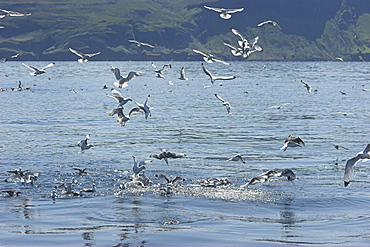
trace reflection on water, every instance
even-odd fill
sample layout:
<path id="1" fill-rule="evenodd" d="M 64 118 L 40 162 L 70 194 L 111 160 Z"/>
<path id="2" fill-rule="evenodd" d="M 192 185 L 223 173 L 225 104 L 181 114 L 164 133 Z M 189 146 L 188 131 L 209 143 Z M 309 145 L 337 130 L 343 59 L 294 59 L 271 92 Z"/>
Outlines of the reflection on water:
<path id="1" fill-rule="evenodd" d="M 1 76 L 2 88 L 14 87 L 14 82 L 20 80 L 30 91 L 1 91 L 0 134 L 2 142 L 0 148 L 0 178 L 3 182 L 9 175 L 8 171 L 21 167 L 41 174 L 35 185 L 0 182 L 4 191 L 14 189 L 22 193 L 17 197 L 0 196 L 0 206 L 4 211 L 0 225 L 1 245 L 20 246 L 38 245 L 42 241 L 45 246 L 136 246 L 191 245 L 213 246 L 280 245 L 367 245 L 369 216 L 368 173 L 366 162 L 357 164 L 354 180 L 350 187 L 343 188 L 343 171 L 346 160 L 362 150 L 368 141 L 370 112 L 362 110 L 369 100 L 369 94 L 362 88 L 370 88 L 369 63 L 303 63 L 259 62 L 235 63 L 227 67 L 217 64 L 210 64 L 210 69 L 223 73 L 237 75 L 237 79 L 213 85 L 207 79 L 197 62 L 173 62 L 165 80 L 156 78 L 152 73 L 151 62 L 91 62 L 84 64 L 58 62 L 47 77 L 30 77 L 20 72 L 21 62 L 1 63 L 9 77 Z M 110 66 L 146 72 L 143 76 L 135 78 L 121 93 L 142 103 L 149 93 L 152 116 L 146 120 L 142 114 L 133 114 L 126 126 L 120 127 L 106 112 L 118 106 L 115 101 L 104 95 L 110 92 L 100 88 L 105 84 L 113 86 L 114 77 L 109 70 Z M 151 181 L 148 186 L 142 187 L 131 182 L 132 155 L 141 160 L 149 159 L 149 154 L 158 153 L 160 148 L 187 154 L 184 158 L 170 160 L 169 166 L 161 159 L 146 165 L 146 175 Z M 271 169 L 278 170 L 290 168 L 298 176 L 294 182 L 279 178 L 249 186 L 245 191 L 239 188 L 252 178 Z M 284 152 L 279 149 L 289 134 L 301 137 L 307 145 L 302 148 L 291 148 Z M 54 186 L 71 182 L 73 177 L 77 182 L 71 187 L 77 192 L 96 184 L 97 192 L 74 195 Z M 199 182 L 212 177 L 229 178 L 231 185 L 204 188 Z M 184 182 L 168 185 L 154 176 L 159 173 L 186 178 Z M 76 143 L 90 133 L 90 142 L 94 147 L 79 155 Z M 233 114 L 229 115 L 214 96 L 215 92 L 231 104 Z M 189 81 L 177 81 L 179 70 L 184 65 Z M 242 154 L 246 164 L 226 161 L 236 154 Z M 300 83 L 300 79 L 307 81 L 315 89 L 310 95 Z M 349 150 L 335 150 L 333 144 L 346 146 Z M 134 105 L 129 102 L 123 107 L 126 114 Z M 86 168 L 87 174 L 78 174 L 77 168 Z M 171 186 L 170 193 L 160 193 L 166 187 Z M 280 109 L 269 107 L 289 103 Z M 50 198 L 54 189 L 57 197 Z M 119 187 L 125 183 L 125 190 Z M 337 112 L 353 113 L 344 115 Z"/>

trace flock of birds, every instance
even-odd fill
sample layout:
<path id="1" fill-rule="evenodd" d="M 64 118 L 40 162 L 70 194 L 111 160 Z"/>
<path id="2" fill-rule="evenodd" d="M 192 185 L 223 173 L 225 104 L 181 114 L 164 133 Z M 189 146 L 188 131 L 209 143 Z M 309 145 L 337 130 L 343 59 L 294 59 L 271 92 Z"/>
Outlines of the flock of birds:
<path id="1" fill-rule="evenodd" d="M 109 116 L 118 115 L 116 120 L 123 128 L 130 119 L 132 114 L 137 113 L 143 113 L 146 119 L 151 116 L 151 108 L 148 104 L 150 96 L 149 94 L 143 105 L 130 98 L 125 98 L 119 90 L 127 87 L 129 82 L 138 76 L 142 76 L 142 72 L 136 71 L 130 71 L 125 78 L 117 67 L 111 67 L 111 72 L 113 73 L 116 80 L 113 84 L 117 89 L 111 88 L 112 95 L 105 94 L 119 102 L 117 107 L 107 112 Z M 258 36 L 251 40 L 247 40 L 240 32 L 235 29 L 231 28 L 231 32 L 240 38 L 239 39 L 236 46 L 226 43 L 223 44 L 230 48 L 233 55 L 246 58 L 252 53 L 263 50 L 257 43 L 259 39 Z M 268 181 L 275 177 L 287 177 L 288 181 L 296 180 L 296 175 L 291 169 L 284 169 L 280 171 L 271 170 L 252 178 L 249 182 L 239 188 L 243 189 L 251 185 Z M 152 161 L 148 160 L 138 162 L 133 155 L 134 164 L 132 170 L 131 183 L 147 186 L 150 184 L 150 180 L 145 174 L 146 165 Z M 33 184 L 41 174 L 37 172 L 24 171 L 20 168 L 18 168 L 8 172 L 13 174 L 4 181 L 9 183 L 18 182 L 25 184 Z M 365 149 L 354 157 L 348 160 L 345 167 L 344 178 L 344 186 L 348 186 L 352 177 L 354 165 L 361 160 L 365 161 L 370 159 L 370 144 L 368 144 Z M 56 185 L 54 190 L 50 196 L 54 198 L 59 196 L 55 189 L 64 188 L 63 194 L 69 194 L 75 196 L 96 192 L 96 186 L 94 183 L 91 189 L 83 189 L 79 191 L 73 188 L 77 183 L 73 176 L 72 182 Z M 171 152 L 162 148 L 160 153 L 149 155 L 150 158 L 162 160 L 162 158 L 168 166 L 170 159 L 184 158 L 187 154 Z M 299 137 L 294 137 L 289 134 L 280 150 L 286 151 L 289 148 L 300 147 L 304 147 L 306 143 Z M 243 11 L 245 8 L 233 9 L 229 9 L 210 7 L 204 5 L 204 8 L 220 13 L 220 17 L 224 19 L 231 19 L 231 14 Z M 200 182 L 200 186 L 211 187 L 232 184 L 227 178 L 210 178 Z M 228 66 L 229 63 L 211 54 L 193 48 L 193 52 L 202 55 L 203 60 L 207 63 L 218 62 Z M 204 63 L 200 63 L 203 71 L 209 78 L 212 84 L 218 80 L 233 80 L 237 76 L 215 76 L 206 68 Z M 78 62 L 85 63 L 92 57 L 101 54 L 98 52 L 87 54 L 83 53 L 72 48 L 68 48 L 71 52 L 79 57 Z M 24 63 L 22 64 L 33 71 L 30 75 L 36 76 L 44 74 L 46 69 L 53 67 L 56 63 L 51 63 L 40 69 Z M 155 177 L 163 179 L 169 185 L 186 180 L 180 176 L 170 177 L 164 174 L 156 174 Z M 171 64 L 164 64 L 160 69 L 152 62 L 153 71 L 158 78 L 164 78 L 164 72 L 172 68 Z M 89 143 L 90 135 L 87 135 L 84 139 L 80 140 L 77 144 L 80 148 L 79 154 L 83 153 L 87 150 L 91 149 L 93 145 Z M 214 94 L 226 109 L 228 114 L 232 114 L 230 103 L 225 100 L 218 94 Z M 0 18 L 7 16 L 26 16 L 31 14 L 23 14 L 11 11 L 1 10 L 4 14 L 0 14 Z M 147 47 L 154 48 L 154 46 L 147 43 L 135 40 L 127 40 L 135 44 L 139 47 Z M 256 26 L 262 26 L 268 24 L 282 29 L 275 21 L 268 20 L 260 23 Z M 124 106 L 129 102 L 133 102 L 136 106 L 130 110 L 128 114 L 124 114 Z M 242 156 L 238 154 L 227 160 L 245 163 Z M 14 190 L 4 190 L 7 196 L 18 196 L 21 192 Z M 184 66 L 180 70 L 179 80 L 187 80 Z M 300 81 L 310 94 L 313 88 L 307 83 L 302 80 Z M 86 169 L 72 168 L 78 171 L 79 176 L 87 175 Z M 171 194 L 171 187 L 169 186 L 163 190 L 164 194 Z M 290 103 L 285 103 L 281 105 L 270 107 L 278 109 Z M 121 189 L 125 189 L 127 185 L 122 183 Z M 336 149 L 345 147 L 335 145 Z"/>

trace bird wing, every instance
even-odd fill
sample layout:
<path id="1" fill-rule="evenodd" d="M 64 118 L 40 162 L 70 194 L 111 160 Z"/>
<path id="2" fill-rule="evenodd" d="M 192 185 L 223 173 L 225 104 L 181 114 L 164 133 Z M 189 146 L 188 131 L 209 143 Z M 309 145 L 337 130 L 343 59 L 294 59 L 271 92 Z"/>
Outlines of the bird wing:
<path id="1" fill-rule="evenodd" d="M 36 72 L 36 71 L 40 71 L 40 70 L 32 66 L 28 65 L 24 63 L 22 63 L 23 65 L 32 70 Z"/>
<path id="2" fill-rule="evenodd" d="M 167 182 L 168 183 L 172 182 L 171 181 L 169 177 L 167 175 L 163 174 L 156 174 L 155 176 L 159 178 L 164 178 Z"/>
<path id="3" fill-rule="evenodd" d="M 98 55 L 102 52 L 96 52 L 98 53 L 86 54 L 86 56 L 91 57 L 97 55 Z"/>
<path id="4" fill-rule="evenodd" d="M 229 13 L 234 13 L 239 12 L 244 10 L 244 8 L 241 8 L 237 9 L 227 9 L 226 12 Z"/>
<path id="5" fill-rule="evenodd" d="M 120 70 L 119 69 L 112 66 L 110 70 L 114 73 L 116 80 L 119 80 L 121 77 Z"/>
<path id="6" fill-rule="evenodd" d="M 348 186 L 350 180 L 353 174 L 353 167 L 360 159 L 360 158 L 356 156 L 356 157 L 349 159 L 346 163 L 344 177 L 345 186 Z"/>
<path id="7" fill-rule="evenodd" d="M 207 57 L 210 55 L 206 53 L 195 49 L 192 49 L 193 51 L 194 52 L 204 56 Z"/>
<path id="8" fill-rule="evenodd" d="M 144 106 L 147 105 L 148 101 L 150 97 L 150 95 L 148 95 L 146 100 L 144 104 Z"/>
<path id="9" fill-rule="evenodd" d="M 221 102 L 225 103 L 226 101 L 217 94 L 215 94 L 215 97 L 221 101 Z"/>
<path id="10" fill-rule="evenodd" d="M 140 44 L 140 42 L 135 40 L 127 40 L 132 43 Z"/>
<path id="11" fill-rule="evenodd" d="M 235 35 L 239 36 L 242 40 L 246 40 L 242 34 L 240 32 L 233 28 L 230 28 L 230 29 Z"/>
<path id="12" fill-rule="evenodd" d="M 55 63 L 51 63 L 49 64 L 40 70 L 44 70 L 51 67 L 55 65 Z"/>
<path id="13" fill-rule="evenodd" d="M 221 76 L 217 77 L 213 77 L 213 80 L 232 80 L 236 78 L 236 76 Z"/>
<path id="14" fill-rule="evenodd" d="M 153 45 L 146 43 L 141 43 L 142 45 L 150 47 L 154 49 L 155 47 Z"/>
<path id="15" fill-rule="evenodd" d="M 221 8 L 209 7 L 205 5 L 203 5 L 204 8 L 218 12 L 222 12 Z"/>
<path id="16" fill-rule="evenodd" d="M 211 79 L 212 81 L 213 79 L 213 77 L 210 71 L 204 67 L 204 66 L 203 62 L 201 65 L 203 70 L 205 74 L 209 76 Z"/>
<path id="17" fill-rule="evenodd" d="M 230 44 L 223 42 L 224 45 L 234 50 L 236 50 L 238 49 Z"/>
<path id="18" fill-rule="evenodd" d="M 298 137 L 293 138 L 290 140 L 296 143 L 301 144 L 304 146 L 305 146 L 305 144 L 302 139 L 298 136 Z"/>
<path id="19" fill-rule="evenodd" d="M 81 58 L 85 57 L 85 54 L 81 52 L 75 50 L 71 48 L 69 48 L 70 51 L 75 54 L 81 57 Z"/>
<path id="20" fill-rule="evenodd" d="M 137 72 L 133 71 L 131 71 L 127 76 L 125 81 L 127 82 L 134 78 L 138 75 L 139 75 Z"/>
<path id="21" fill-rule="evenodd" d="M 263 21 L 259 23 L 258 22 L 257 27 L 259 27 L 263 25 L 268 23 L 268 21 Z"/>
<path id="22" fill-rule="evenodd" d="M 369 153 L 370 151 L 370 144 L 368 144 L 364 150 L 363 153 L 366 154 L 364 153 Z"/>
<path id="23" fill-rule="evenodd" d="M 132 108 L 129 113 L 129 118 L 132 113 L 142 112 L 142 110 L 140 108 L 136 107 L 134 108 Z"/>
<path id="24" fill-rule="evenodd" d="M 111 90 L 111 92 L 115 95 L 112 97 L 118 98 L 122 98 L 123 101 L 123 97 L 122 94 L 118 91 L 114 89 Z"/>
<path id="25" fill-rule="evenodd" d="M 214 57 L 211 59 L 218 62 L 220 62 L 226 65 L 230 65 L 231 64 L 227 62 L 220 58 Z"/>
<path id="26" fill-rule="evenodd" d="M 179 176 L 174 176 L 176 177 L 172 179 L 172 183 L 176 182 L 177 181 L 185 181 L 185 179 Z"/>

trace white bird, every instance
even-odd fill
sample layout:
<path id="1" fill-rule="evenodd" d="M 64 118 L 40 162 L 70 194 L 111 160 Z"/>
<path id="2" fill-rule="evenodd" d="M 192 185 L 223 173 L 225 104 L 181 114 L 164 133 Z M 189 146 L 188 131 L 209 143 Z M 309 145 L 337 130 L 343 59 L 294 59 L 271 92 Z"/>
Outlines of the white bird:
<path id="1" fill-rule="evenodd" d="M 44 70 L 51 67 L 55 65 L 55 63 L 51 63 L 41 69 L 38 69 L 32 66 L 28 65 L 24 63 L 22 63 L 24 66 L 34 71 L 35 72 L 33 72 L 29 74 L 35 76 L 40 75 L 46 73 Z"/>
<path id="2" fill-rule="evenodd" d="M 230 65 L 229 63 L 221 59 L 214 56 L 214 55 L 203 52 L 198 50 L 192 49 L 193 51 L 194 52 L 203 56 L 204 61 L 208 62 L 206 63 L 218 62 L 222 63 L 226 65 Z"/>
<path id="3" fill-rule="evenodd" d="M 233 46 L 227 43 L 223 42 L 223 44 L 231 49 L 232 50 L 230 50 L 233 55 L 235 56 L 239 56 L 243 55 L 243 50 L 242 48 Z"/>
<path id="4" fill-rule="evenodd" d="M 90 189 L 85 189 L 87 188 L 82 189 L 82 193 L 83 192 L 93 193 L 96 192 L 96 186 L 94 182 L 92 185 L 92 188 Z"/>
<path id="5" fill-rule="evenodd" d="M 111 91 L 114 95 L 105 94 L 107 95 L 105 96 L 111 97 L 115 99 L 119 102 L 119 106 L 121 106 L 125 105 L 128 101 L 132 101 L 132 99 L 130 98 L 124 98 L 120 92 L 112 88 Z"/>
<path id="6" fill-rule="evenodd" d="M 291 104 L 292 103 L 283 103 L 283 104 L 275 106 L 271 106 L 267 108 L 269 109 L 273 108 L 276 109 L 281 109 L 283 106 Z"/>
<path id="7" fill-rule="evenodd" d="M 236 76 L 219 76 L 217 77 L 212 75 L 212 74 L 209 70 L 205 68 L 203 63 L 201 63 L 202 68 L 205 74 L 209 76 L 213 85 L 214 81 L 219 80 L 232 80 L 236 78 Z"/>
<path id="8" fill-rule="evenodd" d="M 161 153 L 157 154 L 153 154 L 148 157 L 153 158 L 155 158 L 160 160 L 164 159 L 167 165 L 168 165 L 168 158 L 182 158 L 186 156 L 186 154 L 180 153 L 175 153 L 168 151 L 165 149 L 161 149 Z"/>
<path id="9" fill-rule="evenodd" d="M 301 79 L 301 83 L 305 84 L 304 85 L 304 87 L 306 87 L 308 93 L 311 93 L 312 87 L 307 83 L 302 80 Z"/>
<path id="10" fill-rule="evenodd" d="M 230 28 L 230 29 L 235 35 L 239 36 L 241 40 L 238 41 L 240 48 L 236 48 L 241 50 L 241 55 L 245 58 L 246 58 L 251 54 L 254 52 L 259 51 L 263 51 L 263 50 L 257 43 L 259 39 L 259 36 L 257 36 L 253 39 L 249 41 L 243 36 L 240 32 L 233 28 Z M 234 47 L 230 45 L 229 47 L 233 49 Z"/>
<path id="11" fill-rule="evenodd" d="M 180 75 L 179 79 L 182 80 L 188 80 L 188 78 L 186 78 L 185 73 L 185 69 L 183 66 L 180 71 Z"/>
<path id="12" fill-rule="evenodd" d="M 147 119 L 149 115 L 151 118 L 151 110 L 150 112 L 151 107 L 148 105 L 148 101 L 150 97 L 150 95 L 148 95 L 146 100 L 144 104 L 144 105 L 137 102 L 133 100 L 133 102 L 139 107 L 137 108 L 133 108 L 129 113 L 129 117 L 132 113 L 137 112 L 141 112 L 145 113 L 145 119 Z"/>
<path id="13" fill-rule="evenodd" d="M 139 47 L 143 46 L 147 46 L 151 48 L 156 48 L 154 46 L 147 43 L 142 42 L 135 40 L 128 40 L 129 42 L 134 43 Z"/>
<path id="14" fill-rule="evenodd" d="M 130 117 L 127 117 L 123 112 L 123 108 L 121 107 L 117 107 L 119 108 L 116 108 L 112 110 L 107 112 L 108 114 L 108 115 L 112 116 L 116 114 L 117 114 L 117 120 L 116 120 L 120 125 L 121 123 L 121 127 L 125 126 L 125 125 L 130 119 Z"/>
<path id="15" fill-rule="evenodd" d="M 368 144 L 364 150 L 364 151 L 357 153 L 357 155 L 353 158 L 349 159 L 346 163 L 344 175 L 344 186 L 346 187 L 350 184 L 350 180 L 353 174 L 353 166 L 358 163 L 357 162 L 361 160 L 366 161 L 370 159 L 370 144 Z"/>
<path id="16" fill-rule="evenodd" d="M 238 154 L 228 159 L 228 161 L 239 161 L 243 163 L 246 163 L 243 158 L 240 154 Z"/>
<path id="17" fill-rule="evenodd" d="M 88 134 L 85 139 L 79 141 L 77 144 L 80 148 L 80 149 L 79 153 L 83 153 L 84 151 L 89 149 L 93 147 L 93 145 L 89 144 L 88 145 L 88 141 L 90 138 L 90 134 Z"/>
<path id="18" fill-rule="evenodd" d="M 289 135 L 286 139 L 283 146 L 279 149 L 285 151 L 287 151 L 285 150 L 289 147 L 300 147 L 305 146 L 305 144 L 302 139 L 298 136 L 299 137 L 292 137 L 292 135 Z"/>
<path id="19" fill-rule="evenodd" d="M 172 68 L 171 64 L 164 64 L 162 67 L 162 69 L 158 69 L 154 63 L 152 62 L 151 64 L 154 69 L 154 71 L 157 75 L 157 77 L 162 78 L 164 79 L 163 72 L 171 68 Z"/>
<path id="20" fill-rule="evenodd" d="M 1 12 L 0 17 L 0 18 L 4 18 L 5 16 L 16 17 L 30 16 L 31 14 L 32 13 L 25 14 L 13 11 L 6 10 L 4 9 L 0 9 L 0 11 L 4 12 L 6 14 L 2 14 Z"/>
<path id="21" fill-rule="evenodd" d="M 147 164 L 153 161 L 149 160 L 141 161 L 138 163 L 135 156 L 132 156 L 134 163 L 132 170 L 133 168 L 133 177 L 138 177 L 138 174 L 142 172 L 142 171 L 146 169 L 145 164 Z"/>
<path id="22" fill-rule="evenodd" d="M 233 9 L 218 8 L 214 7 L 209 7 L 205 5 L 203 5 L 204 8 L 215 11 L 221 13 L 220 16 L 221 18 L 226 19 L 230 19 L 231 17 L 231 15 L 230 14 L 243 11 L 244 9 L 245 8 Z"/>
<path id="23" fill-rule="evenodd" d="M 81 58 L 77 60 L 81 63 L 85 63 L 89 60 L 87 59 L 93 56 L 98 55 L 101 53 L 99 52 L 91 54 L 85 54 L 81 52 L 75 50 L 71 48 L 69 48 L 70 51 L 80 57 L 81 57 Z"/>
<path id="24" fill-rule="evenodd" d="M 268 21 L 259 22 L 261 23 L 257 24 L 257 27 L 264 26 L 262 25 L 269 24 L 275 27 L 275 26 L 279 28 L 280 30 L 281 28 L 278 24 L 277 22 L 270 20 L 266 20 Z"/>
<path id="25" fill-rule="evenodd" d="M 126 76 L 128 77 L 123 77 L 121 74 L 119 69 L 112 66 L 110 70 L 114 73 L 116 80 L 114 83 L 114 85 L 118 88 L 124 88 L 128 86 L 128 82 L 137 76 L 143 75 L 141 74 L 143 73 L 136 71 L 132 71 Z"/>
<path id="26" fill-rule="evenodd" d="M 230 106 L 229 102 L 228 102 L 223 99 L 217 94 L 215 94 L 216 98 L 220 100 L 225 107 L 226 107 L 228 114 L 232 114 L 231 110 L 231 106 Z"/>

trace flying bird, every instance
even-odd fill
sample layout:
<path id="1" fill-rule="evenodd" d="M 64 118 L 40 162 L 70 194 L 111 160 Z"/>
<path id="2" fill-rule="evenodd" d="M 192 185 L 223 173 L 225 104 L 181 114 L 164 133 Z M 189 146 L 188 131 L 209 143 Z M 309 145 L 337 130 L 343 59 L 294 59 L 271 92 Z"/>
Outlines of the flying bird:
<path id="1" fill-rule="evenodd" d="M 283 106 L 291 104 L 292 103 L 283 103 L 283 104 L 275 106 L 271 106 L 267 108 L 269 109 L 273 108 L 276 109 L 281 109 Z"/>
<path id="2" fill-rule="evenodd" d="M 208 62 L 206 63 L 218 62 L 222 63 L 226 65 L 230 65 L 229 63 L 221 59 L 214 56 L 214 55 L 203 52 L 198 50 L 192 49 L 193 51 L 194 52 L 203 56 L 204 61 Z"/>
<path id="3" fill-rule="evenodd" d="M 89 144 L 88 145 L 88 141 L 90 138 L 90 134 L 88 134 L 85 139 L 79 141 L 77 144 L 80 148 L 80 149 L 79 153 L 83 153 L 84 151 L 89 149 L 93 147 L 93 145 Z"/>
<path id="4" fill-rule="evenodd" d="M 133 100 L 133 101 L 138 107 L 133 108 L 129 113 L 129 117 L 132 113 L 138 112 L 142 112 L 145 113 L 145 119 L 147 119 L 149 115 L 151 118 L 151 113 L 150 108 L 152 108 L 148 105 L 148 101 L 150 97 L 150 95 L 148 95 L 146 100 L 144 104 L 144 105 L 137 102 Z"/>
<path id="5" fill-rule="evenodd" d="M 139 174 L 144 170 L 146 169 L 145 164 L 147 164 L 153 161 L 149 160 L 141 161 L 138 163 L 138 161 L 137 161 L 135 156 L 132 156 L 134 162 L 133 169 L 133 178 L 134 178 L 138 177 L 138 173 Z"/>
<path id="6" fill-rule="evenodd" d="M 6 10 L 4 9 L 0 9 L 0 11 L 4 12 L 6 14 L 0 13 L 0 18 L 4 18 L 5 16 L 16 17 L 30 16 L 32 14 L 30 13 L 25 14 L 13 11 Z"/>
<path id="7" fill-rule="evenodd" d="M 168 151 L 165 149 L 161 149 L 161 153 L 157 154 L 153 154 L 148 157 L 153 158 L 155 158 L 160 160 L 164 159 L 167 165 L 168 165 L 168 159 L 170 158 L 174 158 L 174 159 L 178 158 L 182 158 L 186 156 L 186 154 L 182 153 L 175 153 Z"/>
<path id="8" fill-rule="evenodd" d="M 117 107 L 119 108 L 116 108 L 112 110 L 107 112 L 108 114 L 108 115 L 112 116 L 116 114 L 117 114 L 117 120 L 116 120 L 120 125 L 121 123 L 121 127 L 125 126 L 125 125 L 130 119 L 130 117 L 127 117 L 123 112 L 123 108 L 121 107 Z"/>
<path id="9" fill-rule="evenodd" d="M 157 75 L 157 77 L 162 78 L 164 79 L 163 72 L 169 69 L 170 68 L 172 68 L 171 64 L 164 64 L 162 67 L 162 69 L 158 69 L 154 63 L 152 61 L 152 64 L 151 64 L 154 69 L 154 71 Z"/>
<path id="10" fill-rule="evenodd" d="M 279 149 L 285 151 L 287 151 L 285 150 L 289 147 L 300 147 L 305 146 L 305 144 L 302 139 L 298 136 L 299 137 L 292 137 L 292 135 L 289 135 L 286 139 L 283 146 Z"/>
<path id="11" fill-rule="evenodd" d="M 246 163 L 243 158 L 240 154 L 238 154 L 228 159 L 228 161 L 239 161 L 243 163 Z"/>
<path id="12" fill-rule="evenodd" d="M 147 46 L 151 48 L 156 48 L 154 46 L 147 43 L 142 42 L 135 40 L 128 40 L 129 42 L 134 43 L 139 47 L 146 46 Z"/>
<path id="13" fill-rule="evenodd" d="M 107 95 L 105 96 L 111 97 L 115 99 L 119 102 L 119 106 L 122 106 L 126 104 L 128 102 L 133 100 L 130 98 L 124 98 L 120 92 L 112 88 L 111 91 L 114 95 L 105 94 Z"/>
<path id="14" fill-rule="evenodd" d="M 214 7 L 209 7 L 205 5 L 203 5 L 204 8 L 221 13 L 220 16 L 221 18 L 226 19 L 230 19 L 231 17 L 231 15 L 230 14 L 243 11 L 244 9 L 245 8 L 233 9 L 218 8 Z"/>
<path id="15" fill-rule="evenodd" d="M 143 73 L 136 71 L 132 71 L 126 76 L 128 77 L 123 77 L 121 74 L 119 69 L 112 66 L 110 70 L 113 72 L 116 79 L 116 80 L 114 83 L 114 85 L 118 88 L 124 88 L 128 86 L 128 82 L 137 76 L 143 75 L 141 74 Z"/>
<path id="16" fill-rule="evenodd" d="M 301 79 L 301 83 L 305 84 L 304 85 L 304 87 L 306 87 L 308 93 L 311 93 L 312 87 L 307 83 L 302 80 Z"/>
<path id="17" fill-rule="evenodd" d="M 71 48 L 69 48 L 70 51 L 80 57 L 82 58 L 78 59 L 78 62 L 83 63 L 85 63 L 89 60 L 87 59 L 93 56 L 98 55 L 101 53 L 99 52 L 91 54 L 85 54 L 76 50 L 75 50 Z"/>
<path id="18" fill-rule="evenodd" d="M 40 75 L 46 73 L 44 70 L 51 67 L 55 65 L 55 63 L 51 63 L 41 69 L 38 69 L 32 66 L 28 65 L 24 63 L 21 63 L 25 66 L 30 69 L 34 71 L 35 72 L 33 72 L 29 74 L 35 76 Z"/>
<path id="19" fill-rule="evenodd" d="M 226 107 L 228 114 L 232 114 L 231 110 L 231 106 L 230 106 L 229 102 L 228 102 L 223 99 L 217 94 L 215 94 L 215 97 L 222 102 L 222 104 Z"/>
<path id="20" fill-rule="evenodd" d="M 365 151 L 358 152 L 356 156 L 348 160 L 346 163 L 344 175 L 344 186 L 346 187 L 350 184 L 350 180 L 353 174 L 353 166 L 357 164 L 360 160 L 366 161 L 370 159 L 370 144 L 368 144 L 364 150 Z"/>
<path id="21" fill-rule="evenodd" d="M 334 148 L 338 150 L 340 148 L 347 150 L 350 150 L 347 148 L 339 145 L 333 144 L 331 144 L 335 147 Z"/>
<path id="22" fill-rule="evenodd" d="M 73 169 L 78 171 L 79 176 L 86 175 L 87 175 L 86 169 L 88 168 L 86 167 L 83 169 L 77 168 L 73 168 Z"/>
<path id="23" fill-rule="evenodd" d="M 179 79 L 182 80 L 188 80 L 188 78 L 186 78 L 185 73 L 185 69 L 183 66 L 180 71 L 180 75 Z"/>
<path id="24" fill-rule="evenodd" d="M 163 174 L 156 174 L 153 176 L 160 178 L 164 178 L 168 184 L 172 184 L 177 181 L 185 181 L 185 179 L 179 176 L 171 177 L 173 176 L 169 177 L 167 175 Z"/>
<path id="25" fill-rule="evenodd" d="M 261 23 L 257 24 L 257 27 L 264 26 L 262 25 L 268 24 L 273 25 L 271 26 L 278 27 L 280 30 L 281 28 L 277 22 L 270 20 L 266 20 L 268 21 L 259 22 Z"/>
<path id="26" fill-rule="evenodd" d="M 212 75 L 212 74 L 209 70 L 205 68 L 203 63 L 201 63 L 202 68 L 205 74 L 209 76 L 212 83 L 213 85 L 214 81 L 219 80 L 232 80 L 236 78 L 236 76 L 219 76 L 217 77 Z"/>

